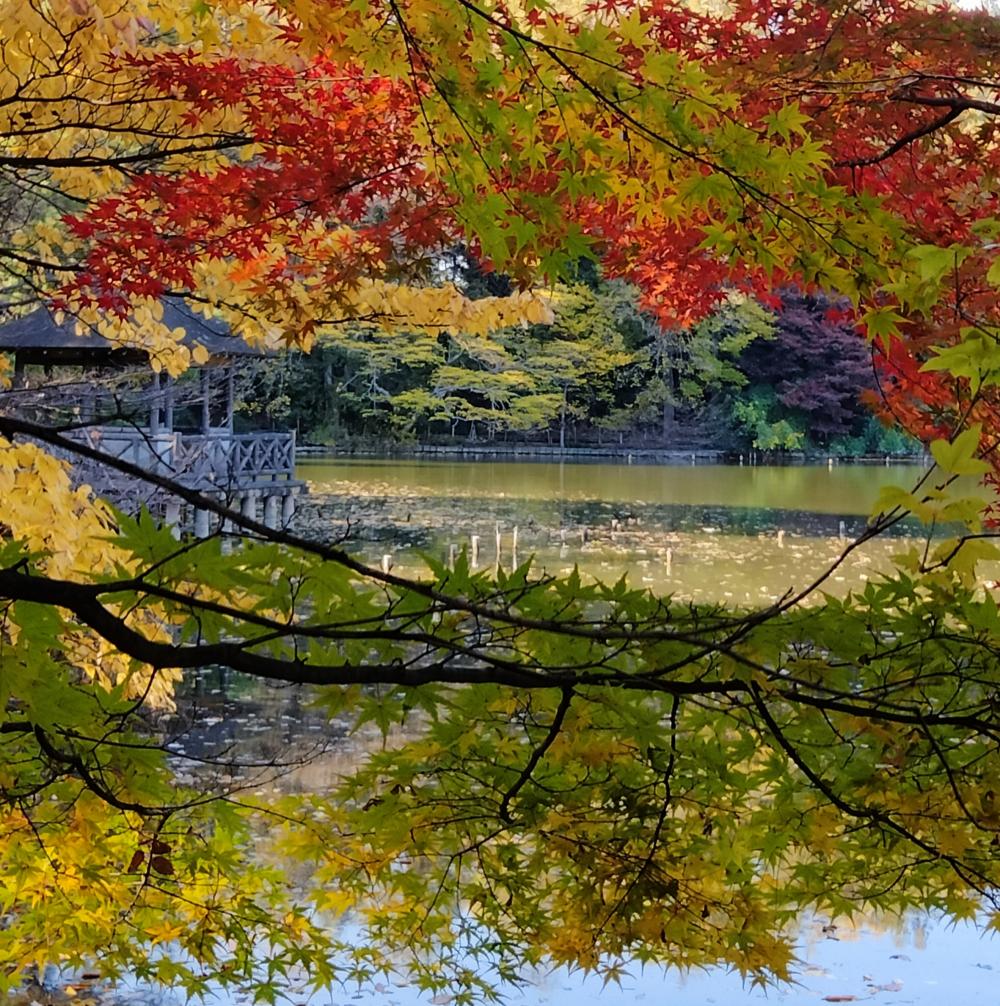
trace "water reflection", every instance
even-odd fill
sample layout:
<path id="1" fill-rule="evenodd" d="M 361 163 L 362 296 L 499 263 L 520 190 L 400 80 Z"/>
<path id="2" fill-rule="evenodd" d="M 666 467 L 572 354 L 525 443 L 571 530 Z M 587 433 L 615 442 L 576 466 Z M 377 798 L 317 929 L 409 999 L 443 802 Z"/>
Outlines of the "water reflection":
<path id="1" fill-rule="evenodd" d="M 417 569 L 420 549 L 446 559 L 451 545 L 466 547 L 475 533 L 481 540 L 483 566 L 495 563 L 495 526 L 501 525 L 501 565 L 514 561 L 512 535 L 517 524 L 521 559 L 534 552 L 545 569 L 562 572 L 577 563 L 595 576 L 610 580 L 627 570 L 635 583 L 683 596 L 759 604 L 806 582 L 839 555 L 846 539 L 859 531 L 882 485 L 914 483 L 920 470 L 909 466 L 866 468 L 722 468 L 491 462 L 348 461 L 303 463 L 300 473 L 314 489 L 300 516 L 300 529 L 329 539 L 350 531 L 351 547 L 375 562 L 388 552 L 399 570 Z M 745 987 L 739 976 L 716 971 L 684 974 L 656 967 L 634 972 L 618 987 L 563 970 L 534 976 L 526 990 L 503 989 L 508 1002 L 521 1006 L 573 1006 L 592 1001 L 607 1006 L 668 1002 L 673 1006 L 779 1003 L 788 1006 L 860 1001 L 938 1006 L 948 997 L 963 1003 L 991 1002 L 994 972 L 1000 970 L 996 943 L 980 938 L 973 927 L 920 918 L 884 926 L 869 924 L 857 930 L 807 925 L 801 931 L 797 984 L 764 990 Z M 379 741 L 372 735 L 348 735 L 346 722 L 330 721 L 310 704 L 311 691 L 297 687 L 272 687 L 213 669 L 187 680 L 177 716 L 167 724 L 175 764 L 182 777 L 203 778 L 207 768 L 216 783 L 261 794 L 327 792 Z M 289 1002 L 306 1006 L 427 1006 L 447 1006 L 447 996 L 432 1000 L 389 978 L 363 991 L 335 989 L 316 997 L 307 995 L 305 977 L 285 990 Z M 828 586 L 841 591 L 877 573 L 906 542 L 899 539 L 872 543 L 855 554 Z M 126 984 L 116 998 L 142 1006 L 174 1006 L 170 997 Z M 219 994 L 220 1003 L 246 1002 Z"/>
<path id="2" fill-rule="evenodd" d="M 870 1001 L 876 1003 L 940 1006 L 946 995 L 964 1003 L 989 1003 L 987 989 L 993 988 L 993 970 L 1000 972 L 997 944 L 968 924 L 953 926 L 942 921 L 916 916 L 901 920 L 870 921 L 856 928 L 808 921 L 800 929 L 795 985 L 756 989 L 745 985 L 738 975 L 715 970 L 686 973 L 660 968 L 633 969 L 620 986 L 603 986 L 600 980 L 563 970 L 529 975 L 527 988 L 502 990 L 511 1006 L 578 1006 L 582 1002 L 597 1002 L 604 1006 L 667 1002 L 674 1006 L 735 1005 L 776 1002 L 785 1006 L 812 1006 L 824 1002 Z M 299 686 L 271 686 L 213 669 L 189 680 L 181 704 L 186 752 L 210 759 L 229 757 L 250 764 L 263 762 L 280 750 L 288 762 L 312 750 L 312 757 L 269 781 L 259 792 L 327 792 L 380 740 L 376 733 L 347 736 L 342 722 L 329 722 L 311 703 L 313 690 Z M 303 1006 L 449 1006 L 448 996 L 431 999 L 391 975 L 362 990 L 333 989 L 318 996 L 307 993 L 307 975 L 297 982 L 293 977 L 286 992 L 289 1002 Z M 142 989 L 125 989 L 133 1006 L 180 1006 L 168 997 L 142 998 Z M 219 992 L 219 1003 L 239 1006 L 248 1001 Z M 322 753 L 314 750 L 318 737 L 326 744 Z M 233 725 L 221 731 L 215 717 Z"/>
<path id="3" fill-rule="evenodd" d="M 373 564 L 389 561 L 398 572 L 418 573 L 424 554 L 444 563 L 463 548 L 478 552 L 479 565 L 509 567 L 532 555 L 541 571 L 564 574 L 576 566 L 595 579 L 614 580 L 625 572 L 636 585 L 681 598 L 754 605 L 768 602 L 811 583 L 840 555 L 846 543 L 860 533 L 883 485 L 914 484 L 922 472 L 917 466 L 751 467 L 698 466 L 684 467 L 534 463 L 367 460 L 304 462 L 299 473 L 312 488 L 297 519 L 301 530 L 321 538 L 345 538 L 349 547 Z M 839 594 L 883 570 L 921 529 L 915 522 L 902 522 L 885 537 L 857 550 L 823 587 Z"/>
<path id="4" fill-rule="evenodd" d="M 338 458 L 301 460 L 296 475 L 314 483 L 342 481 L 392 487 L 395 491 L 419 496 L 491 498 L 509 497 L 524 501 L 567 501 L 600 500 L 639 506 L 665 503 L 732 508 L 787 509 L 818 513 L 867 516 L 883 485 L 912 485 L 924 470 L 915 465 L 751 466 L 698 465 L 687 466 L 491 461 L 458 461 Z"/>

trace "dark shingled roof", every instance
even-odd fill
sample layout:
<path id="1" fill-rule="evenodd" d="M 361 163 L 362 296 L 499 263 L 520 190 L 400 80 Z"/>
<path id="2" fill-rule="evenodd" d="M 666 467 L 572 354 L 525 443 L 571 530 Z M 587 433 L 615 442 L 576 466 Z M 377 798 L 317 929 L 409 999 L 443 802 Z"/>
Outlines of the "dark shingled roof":
<path id="1" fill-rule="evenodd" d="M 51 352 L 54 358 L 64 352 L 77 356 L 83 351 L 91 350 L 95 355 L 120 354 L 125 347 L 118 346 L 92 331 L 86 331 L 80 335 L 75 334 L 75 320 L 69 317 L 61 325 L 57 325 L 51 312 L 45 307 L 0 326 L 0 352 L 26 351 Z M 163 302 L 163 324 L 172 329 L 181 327 L 186 333 L 182 343 L 190 349 L 200 344 L 213 356 L 266 356 L 266 352 L 251 347 L 244 340 L 233 335 L 224 323 L 192 313 L 187 307 L 170 302 Z"/>

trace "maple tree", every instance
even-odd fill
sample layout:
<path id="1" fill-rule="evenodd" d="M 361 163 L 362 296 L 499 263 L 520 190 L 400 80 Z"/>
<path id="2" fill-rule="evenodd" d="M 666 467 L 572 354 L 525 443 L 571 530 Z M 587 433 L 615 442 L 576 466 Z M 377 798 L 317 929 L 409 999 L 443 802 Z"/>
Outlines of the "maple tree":
<path id="1" fill-rule="evenodd" d="M 232 554 L 215 539 L 189 542 L 94 500 L 44 448 L 101 455 L 6 410 L 0 417 L 0 805 L 0 901 L 4 984 L 32 963 L 88 961 L 204 991 L 211 980 L 243 984 L 273 1001 L 281 975 L 303 965 L 316 985 L 393 966 L 395 947 L 408 946 L 419 981 L 467 995 L 527 962 L 569 962 L 616 976 L 627 959 L 729 965 L 755 978 L 789 975 L 796 912 L 939 907 L 957 919 L 997 908 L 997 603 L 976 581 L 976 562 L 997 555 L 980 520 L 986 498 L 950 489 L 956 477 L 989 472 L 996 434 L 996 18 L 901 0 L 847 4 L 739 2 L 712 14 L 669 3 L 483 5 L 467 0 L 136 2 L 0 3 L 0 177 L 10 198 L 0 257 L 15 306 L 43 298 L 176 373 L 189 353 L 158 320 L 158 301 L 175 296 L 221 316 L 251 341 L 307 346 L 323 328 L 368 318 L 391 328 L 480 333 L 550 317 L 543 299 L 527 291 L 471 302 L 435 275 L 436 254 L 461 239 L 523 286 L 600 252 L 611 269 L 637 282 L 664 323 L 693 321 L 733 289 L 769 296 L 778 281 L 839 291 L 886 354 L 888 408 L 929 438 L 938 470 L 915 489 L 885 492 L 862 542 L 912 513 L 933 524 L 963 522 L 966 532 L 903 557 L 900 570 L 842 601 L 820 597 L 823 579 L 755 612 L 682 605 L 630 588 L 532 576 L 529 566 L 493 580 L 460 564 L 414 581 L 367 568 L 341 549 L 277 532 L 119 458 L 112 465 L 231 521 L 247 538 Z M 419 733 L 373 754 L 336 791 L 268 805 L 259 797 L 180 784 L 143 711 L 170 698 L 181 671 L 216 664 L 261 678 L 319 685 L 328 709 L 383 728 L 414 721 Z M 299 887 L 249 847 L 259 820 L 273 821 L 276 848 L 314 867 Z M 325 922 L 350 908 L 368 938 L 348 942 Z"/>
<path id="2" fill-rule="evenodd" d="M 854 433 L 865 413 L 861 401 L 862 392 L 874 390 L 875 381 L 870 350 L 851 325 L 827 319 L 827 313 L 836 309 L 828 297 L 803 295 L 796 290 L 781 290 L 772 339 L 751 342 L 742 355 L 739 363 L 751 397 L 766 398 L 790 418 L 800 434 L 809 431 L 821 444 Z"/>

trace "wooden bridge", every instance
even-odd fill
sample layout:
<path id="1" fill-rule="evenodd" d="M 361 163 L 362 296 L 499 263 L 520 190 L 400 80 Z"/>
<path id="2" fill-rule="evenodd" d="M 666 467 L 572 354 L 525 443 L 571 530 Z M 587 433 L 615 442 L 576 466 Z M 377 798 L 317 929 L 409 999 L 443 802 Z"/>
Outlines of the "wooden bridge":
<path id="1" fill-rule="evenodd" d="M 185 331 L 184 345 L 206 349 L 208 360 L 181 384 L 150 369 L 144 352 L 115 345 L 93 331 L 77 336 L 68 321 L 59 326 L 44 308 L 0 326 L 0 351 L 14 354 L 15 390 L 22 409 L 48 416 L 64 414 L 92 420 L 66 435 L 103 453 L 202 494 L 273 528 L 287 525 L 294 514 L 296 497 L 306 486 L 294 476 L 295 432 L 234 432 L 235 376 L 240 358 L 265 356 L 227 331 L 220 323 L 199 317 L 177 303 L 165 303 L 163 321 L 168 327 Z M 122 474 L 114 466 L 67 454 L 75 480 L 128 512 L 144 507 L 174 526 L 190 528 L 200 537 L 217 530 L 218 520 L 208 510 L 191 507 L 164 488 Z M 52 380 L 53 367 L 85 368 L 84 377 L 68 393 Z M 131 383 L 128 394 L 102 390 L 101 378 L 125 374 Z"/>
<path id="2" fill-rule="evenodd" d="M 259 432 L 235 434 L 225 429 L 196 434 L 175 431 L 152 433 L 146 429 L 92 426 L 75 432 L 70 436 L 88 446 L 239 509 L 244 516 L 261 521 L 271 528 L 287 525 L 294 514 L 296 497 L 305 487 L 295 476 L 295 432 Z M 79 479 L 88 483 L 101 495 L 128 509 L 128 502 L 143 494 L 134 480 L 123 478 L 108 466 L 76 458 L 73 463 Z M 208 511 L 190 508 L 156 490 L 141 501 L 173 525 L 191 526 L 202 537 L 211 533 L 211 516 Z"/>

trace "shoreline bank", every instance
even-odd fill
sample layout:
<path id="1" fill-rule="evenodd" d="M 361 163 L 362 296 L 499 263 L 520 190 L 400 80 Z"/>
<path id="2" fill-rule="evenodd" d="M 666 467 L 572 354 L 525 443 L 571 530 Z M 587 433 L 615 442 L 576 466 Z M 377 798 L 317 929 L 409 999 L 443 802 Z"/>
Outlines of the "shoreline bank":
<path id="1" fill-rule="evenodd" d="M 819 452 L 789 452 L 776 455 L 758 451 L 741 452 L 694 447 L 671 449 L 645 448 L 628 448 L 619 446 L 562 448 L 548 445 L 520 444 L 425 445 L 353 447 L 303 444 L 296 447 L 296 458 L 329 457 L 453 458 L 475 460 L 500 459 L 535 459 L 553 461 L 617 460 L 624 463 L 770 465 L 924 463 L 927 454 L 921 453 L 901 455 L 865 455 L 850 457 L 835 457 Z"/>

